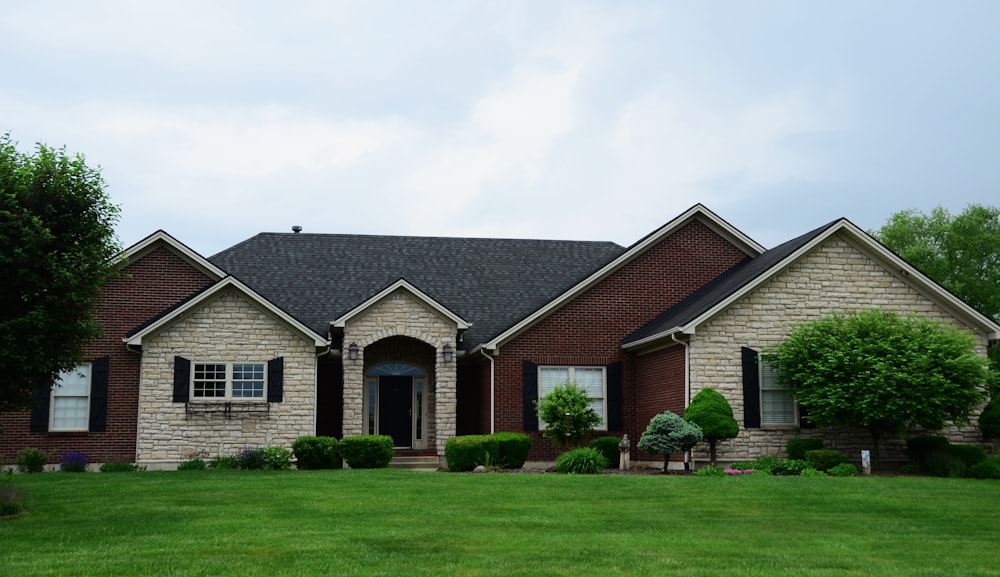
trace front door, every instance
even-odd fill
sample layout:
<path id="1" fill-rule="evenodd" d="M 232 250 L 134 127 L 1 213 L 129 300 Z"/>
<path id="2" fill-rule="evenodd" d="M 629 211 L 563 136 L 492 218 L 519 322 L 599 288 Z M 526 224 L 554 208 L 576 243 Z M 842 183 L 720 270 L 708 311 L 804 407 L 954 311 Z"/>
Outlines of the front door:
<path id="1" fill-rule="evenodd" d="M 378 411 L 379 434 L 392 436 L 394 442 L 394 446 L 398 448 L 403 447 L 408 448 L 412 447 L 412 434 L 413 422 L 412 407 L 413 403 L 412 388 L 413 377 L 408 376 L 379 376 Z"/>

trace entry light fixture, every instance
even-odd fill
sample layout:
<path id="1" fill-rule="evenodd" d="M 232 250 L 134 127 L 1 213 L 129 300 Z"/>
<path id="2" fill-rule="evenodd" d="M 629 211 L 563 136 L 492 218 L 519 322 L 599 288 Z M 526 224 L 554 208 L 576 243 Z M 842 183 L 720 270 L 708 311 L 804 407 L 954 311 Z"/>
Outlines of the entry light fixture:
<path id="1" fill-rule="evenodd" d="M 445 363 L 450 363 L 453 359 L 453 350 L 450 344 L 445 344 L 442 348 L 443 358 Z"/>
<path id="2" fill-rule="evenodd" d="M 348 348 L 349 354 L 349 359 L 352 361 L 357 361 L 359 348 L 356 342 L 352 342 Z"/>

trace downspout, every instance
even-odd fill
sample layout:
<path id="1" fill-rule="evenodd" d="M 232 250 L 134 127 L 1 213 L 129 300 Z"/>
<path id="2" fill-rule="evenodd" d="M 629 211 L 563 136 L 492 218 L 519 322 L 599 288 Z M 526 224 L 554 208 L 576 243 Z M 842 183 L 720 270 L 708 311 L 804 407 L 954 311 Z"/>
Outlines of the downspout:
<path id="1" fill-rule="evenodd" d="M 495 359 L 490 355 L 486 354 L 486 348 L 480 348 L 480 353 L 489 360 L 490 364 L 490 434 L 495 433 Z"/>
<path id="2" fill-rule="evenodd" d="M 677 333 L 671 333 L 671 339 L 675 342 L 684 347 L 685 356 L 684 358 L 685 368 L 684 375 L 685 383 L 684 406 L 685 410 L 689 406 L 691 399 L 690 359 L 690 348 L 688 343 L 677 339 Z M 692 464 L 691 451 L 685 451 L 684 456 L 684 471 L 690 471 Z"/>

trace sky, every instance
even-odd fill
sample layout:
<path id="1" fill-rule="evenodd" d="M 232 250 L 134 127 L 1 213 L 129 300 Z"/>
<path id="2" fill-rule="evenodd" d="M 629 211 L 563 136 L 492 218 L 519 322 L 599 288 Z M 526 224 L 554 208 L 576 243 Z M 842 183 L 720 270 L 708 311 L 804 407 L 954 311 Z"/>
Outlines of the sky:
<path id="1" fill-rule="evenodd" d="M 939 205 L 957 215 L 970 204 L 1000 205 L 1000 2 L 986 1 L 574 1 L 198 1 L 0 0 L 0 127 L 27 152 L 38 142 L 84 155 L 89 166 L 100 167 L 111 201 L 122 209 L 116 233 L 125 248 L 161 228 L 206 257 L 261 232 L 286 232 L 298 224 L 305 232 L 594 240 L 630 245 L 699 202 L 767 248 L 843 216 L 869 231 L 905 208 L 927 213 Z"/>

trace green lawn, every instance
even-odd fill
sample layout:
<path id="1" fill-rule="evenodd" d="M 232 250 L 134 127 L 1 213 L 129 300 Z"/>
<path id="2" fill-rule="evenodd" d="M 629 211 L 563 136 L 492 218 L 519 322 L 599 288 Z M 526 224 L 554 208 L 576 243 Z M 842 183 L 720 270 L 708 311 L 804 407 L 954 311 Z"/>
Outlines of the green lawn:
<path id="1" fill-rule="evenodd" d="M 340 470 L 336 471 L 206 471 L 87 474 L 58 473 L 15 476 L 16 483 L 30 491 L 29 515 L 0 522 L 0 575 L 204 575 L 275 576 L 346 575 L 427 576 L 616 575 L 888 575 L 911 576 L 1000 575 L 1000 482 L 927 478 L 846 478 L 520 475 L 516 474 L 453 474 L 387 470 Z"/>

